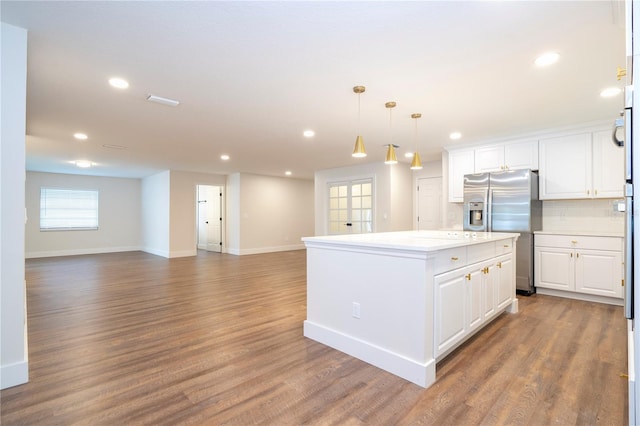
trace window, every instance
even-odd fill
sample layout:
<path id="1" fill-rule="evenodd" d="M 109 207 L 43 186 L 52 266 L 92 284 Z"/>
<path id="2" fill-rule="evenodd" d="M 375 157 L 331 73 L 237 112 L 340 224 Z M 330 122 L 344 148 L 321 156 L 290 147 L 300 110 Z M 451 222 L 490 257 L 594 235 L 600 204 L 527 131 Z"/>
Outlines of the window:
<path id="1" fill-rule="evenodd" d="M 98 229 L 98 203 L 99 193 L 95 190 L 82 190 L 41 188 L 40 207 L 40 230 L 93 230 Z"/>
<path id="2" fill-rule="evenodd" d="M 373 197 L 372 190 L 373 184 L 372 179 L 359 180 L 341 183 L 334 183 L 329 185 L 329 234 L 358 233 L 364 233 L 373 232 Z"/>

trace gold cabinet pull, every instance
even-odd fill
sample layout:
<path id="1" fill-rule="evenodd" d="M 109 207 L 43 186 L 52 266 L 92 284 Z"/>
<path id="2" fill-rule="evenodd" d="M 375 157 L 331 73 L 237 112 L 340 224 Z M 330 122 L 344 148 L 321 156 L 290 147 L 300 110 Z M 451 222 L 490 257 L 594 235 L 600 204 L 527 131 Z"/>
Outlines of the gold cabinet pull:
<path id="1" fill-rule="evenodd" d="M 573 244 L 577 244 L 577 240 L 572 240 L 571 243 Z"/>
<path id="2" fill-rule="evenodd" d="M 508 248 L 511 247 L 507 244 L 503 245 L 504 248 Z"/>
<path id="3" fill-rule="evenodd" d="M 500 262 L 498 262 L 496 266 L 499 268 L 502 268 L 502 263 Z"/>
<path id="4" fill-rule="evenodd" d="M 579 258 L 579 253 L 576 253 L 576 258 Z"/>
<path id="5" fill-rule="evenodd" d="M 622 279 L 621 282 L 621 286 L 625 287 L 624 286 L 625 284 L 624 283 L 624 279 Z"/>
<path id="6" fill-rule="evenodd" d="M 471 275 L 470 273 L 466 275 L 465 274 L 465 278 L 470 281 L 471 279 Z"/>
<path id="7" fill-rule="evenodd" d="M 451 257 L 452 262 L 453 261 L 456 261 L 460 259 L 457 257 Z"/>

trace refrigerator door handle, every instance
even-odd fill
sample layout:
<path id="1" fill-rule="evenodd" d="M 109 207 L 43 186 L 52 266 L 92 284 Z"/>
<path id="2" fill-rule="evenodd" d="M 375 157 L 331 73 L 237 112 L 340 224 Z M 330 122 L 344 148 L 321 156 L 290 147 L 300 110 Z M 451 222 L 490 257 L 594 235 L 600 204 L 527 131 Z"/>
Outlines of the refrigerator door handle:
<path id="1" fill-rule="evenodd" d="M 485 199 L 487 200 L 486 207 L 486 231 L 491 233 L 492 229 L 492 222 L 493 218 L 492 214 L 493 192 L 490 188 L 487 188 L 485 194 Z"/>
<path id="2" fill-rule="evenodd" d="M 625 318 L 632 319 L 634 315 L 633 302 L 633 289 L 634 285 L 633 276 L 633 253 L 634 249 L 633 244 L 633 184 L 625 184 L 625 221 L 624 274 L 624 302 Z"/>

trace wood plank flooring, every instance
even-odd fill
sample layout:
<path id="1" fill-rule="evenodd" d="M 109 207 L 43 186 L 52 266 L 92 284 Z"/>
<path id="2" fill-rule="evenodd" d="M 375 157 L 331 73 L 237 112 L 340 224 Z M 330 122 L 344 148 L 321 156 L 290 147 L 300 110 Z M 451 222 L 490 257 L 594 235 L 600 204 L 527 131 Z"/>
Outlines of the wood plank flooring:
<path id="1" fill-rule="evenodd" d="M 541 425 L 622 425 L 627 423 L 627 379 L 620 374 L 626 373 L 626 324 L 621 307 L 542 296 L 520 297 L 520 313 L 503 315 L 437 365 L 437 382 L 427 390 L 302 336 L 302 323 L 306 316 L 306 254 L 305 250 L 257 255 L 239 256 L 202 252 L 197 257 L 168 259 L 139 252 L 26 260 L 30 383 L 0 391 L 2 425 L 192 425 L 303 425 L 493 425 L 518 424 Z"/>

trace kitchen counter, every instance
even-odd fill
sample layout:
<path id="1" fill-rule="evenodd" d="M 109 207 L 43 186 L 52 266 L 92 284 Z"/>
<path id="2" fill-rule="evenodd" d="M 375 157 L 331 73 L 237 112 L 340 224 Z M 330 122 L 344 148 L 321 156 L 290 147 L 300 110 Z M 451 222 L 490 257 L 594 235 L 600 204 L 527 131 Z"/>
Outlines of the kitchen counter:
<path id="1" fill-rule="evenodd" d="M 459 231 L 408 231 L 387 233 L 309 237 L 303 238 L 307 251 L 307 318 L 304 323 L 304 335 L 427 388 L 435 381 L 436 363 L 504 311 L 517 313 L 517 300 L 515 294 L 515 243 L 519 233 L 474 233 Z"/>

